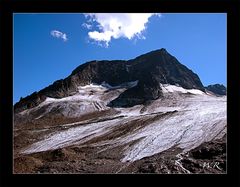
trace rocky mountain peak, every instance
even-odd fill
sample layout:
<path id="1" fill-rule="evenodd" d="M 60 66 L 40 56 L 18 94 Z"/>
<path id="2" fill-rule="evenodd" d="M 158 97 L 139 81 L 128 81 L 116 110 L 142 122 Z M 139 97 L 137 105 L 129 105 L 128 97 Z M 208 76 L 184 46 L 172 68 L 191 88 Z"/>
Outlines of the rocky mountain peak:
<path id="1" fill-rule="evenodd" d="M 227 89 L 226 91 L 226 87 L 222 84 L 215 84 L 211 85 L 207 85 L 209 86 L 205 87 L 206 89 L 207 90 L 215 94 L 222 96 L 222 95 L 226 95 Z"/>
<path id="2" fill-rule="evenodd" d="M 119 95 L 119 97 L 109 103 L 109 106 L 116 107 L 126 107 L 133 106 L 137 104 L 143 104 L 150 100 L 156 99 L 162 96 L 162 92 L 160 84 L 165 84 L 178 85 L 187 89 L 198 89 L 204 91 L 205 90 L 197 74 L 193 73 L 192 71 L 182 64 L 173 56 L 169 54 L 165 48 L 162 48 L 139 56 L 133 59 L 127 61 L 123 60 L 111 60 L 113 61 L 106 60 L 96 61 L 96 60 L 88 62 L 77 67 L 67 78 L 56 81 L 51 85 L 23 99 L 14 105 L 15 111 L 19 111 L 36 106 L 42 102 L 48 97 L 57 98 L 61 98 L 73 95 L 78 92 L 78 86 L 83 86 L 91 83 L 98 84 L 105 82 L 112 86 L 116 86 L 127 82 L 138 81 L 137 85 L 128 89 Z"/>

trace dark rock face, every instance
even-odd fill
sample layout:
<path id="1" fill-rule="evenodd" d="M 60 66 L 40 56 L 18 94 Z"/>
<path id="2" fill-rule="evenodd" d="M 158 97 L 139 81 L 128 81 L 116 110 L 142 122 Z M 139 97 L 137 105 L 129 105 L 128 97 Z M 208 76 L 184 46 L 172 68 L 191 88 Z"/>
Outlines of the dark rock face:
<path id="1" fill-rule="evenodd" d="M 46 96 L 44 95 L 39 94 L 38 92 L 35 92 L 29 96 L 26 97 L 22 99 L 21 97 L 20 101 L 15 104 L 14 107 L 15 112 L 19 112 L 24 110 L 30 108 L 34 107 L 38 105 L 46 99 Z"/>
<path id="2" fill-rule="evenodd" d="M 221 95 L 226 95 L 226 93 L 227 91 L 225 86 L 221 84 L 213 84 L 215 85 L 210 85 L 206 87 L 205 88 L 210 91 L 214 93 L 214 94 Z"/>
<path id="3" fill-rule="evenodd" d="M 134 59 L 127 61 L 120 60 L 108 61 L 91 61 L 81 65 L 74 70 L 67 78 L 59 80 L 38 92 L 36 92 L 31 95 L 24 98 L 14 105 L 15 112 L 19 112 L 32 107 L 36 106 L 42 102 L 48 97 L 59 98 L 67 97 L 76 93 L 78 86 L 83 86 L 92 83 L 100 84 L 105 81 L 112 86 L 114 86 L 128 82 L 138 80 L 138 85 L 129 89 L 124 92 L 117 98 L 109 103 L 109 106 L 117 107 L 119 106 L 124 107 L 128 107 L 147 102 L 147 101 L 156 99 L 162 96 L 160 84 L 177 84 L 187 89 L 198 89 L 204 91 L 205 90 L 198 76 L 185 66 L 178 62 L 178 60 L 167 52 L 166 49 L 159 49 L 140 56 Z"/>
<path id="4" fill-rule="evenodd" d="M 109 106 L 118 107 L 131 107 L 135 105 L 145 103 L 150 100 L 158 99 L 161 95 L 162 96 L 161 88 L 159 83 L 154 76 L 149 75 L 151 74 L 147 74 L 143 76 L 144 78 L 139 80 L 137 86 L 131 88 L 120 94 L 118 98 L 115 99 L 109 103 Z"/>

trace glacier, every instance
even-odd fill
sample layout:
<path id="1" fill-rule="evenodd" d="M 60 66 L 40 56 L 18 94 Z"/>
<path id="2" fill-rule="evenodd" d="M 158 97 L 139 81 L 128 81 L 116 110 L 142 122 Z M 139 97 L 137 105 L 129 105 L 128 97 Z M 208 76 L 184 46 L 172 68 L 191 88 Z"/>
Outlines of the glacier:
<path id="1" fill-rule="evenodd" d="M 185 89 L 179 86 L 163 84 L 161 85 L 164 97 L 155 100 L 148 105 L 138 105 L 128 108 L 114 108 L 118 112 L 110 116 L 102 116 L 105 120 L 93 122 L 86 121 L 63 124 L 59 125 L 67 129 L 61 129 L 47 135 L 43 139 L 32 144 L 22 149 L 22 154 L 28 154 L 56 149 L 74 145 L 101 147 L 104 146 L 104 150 L 120 146 L 124 146 L 121 162 L 132 162 L 164 151 L 174 147 L 179 147 L 185 152 L 194 149 L 203 143 L 222 138 L 227 132 L 227 111 L 226 96 L 218 97 L 201 91 L 196 89 Z M 63 115 L 70 117 L 74 117 L 93 112 L 108 110 L 107 103 L 116 97 L 128 88 L 138 85 L 136 81 L 124 85 L 113 87 L 106 83 L 99 85 L 90 84 L 79 88 L 79 92 L 75 95 L 60 99 L 48 98 L 37 107 L 20 112 L 22 116 L 31 114 L 33 111 L 37 111 L 42 107 L 47 107 L 46 114 L 52 110 L 55 106 L 61 106 Z M 147 121 L 146 125 L 140 126 L 136 123 L 132 124 L 133 128 L 132 130 L 121 136 L 106 141 L 103 137 L 128 123 L 137 120 Z M 91 140 L 99 136 L 99 141 L 91 143 Z M 37 119 L 44 117 L 45 113 L 34 117 Z M 133 144 L 128 144 L 132 142 L 136 142 Z M 68 108 L 71 106 L 72 110 Z"/>

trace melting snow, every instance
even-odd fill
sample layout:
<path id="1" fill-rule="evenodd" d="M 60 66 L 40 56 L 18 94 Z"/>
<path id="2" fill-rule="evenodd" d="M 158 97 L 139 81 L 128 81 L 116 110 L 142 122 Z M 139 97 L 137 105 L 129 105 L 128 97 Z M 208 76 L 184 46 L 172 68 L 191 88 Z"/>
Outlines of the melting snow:
<path id="1" fill-rule="evenodd" d="M 159 121 L 153 123 L 133 134 L 127 137 L 123 142 L 128 142 L 142 138 L 138 143 L 130 147 L 125 153 L 125 155 L 122 161 L 134 161 L 142 158 L 148 156 L 161 152 L 170 148 L 176 145 L 186 151 L 190 150 L 198 146 L 202 143 L 214 139 L 215 137 L 220 138 L 218 135 L 223 131 L 227 132 L 226 131 L 226 103 L 223 98 L 219 99 L 205 98 L 202 101 L 199 97 L 188 101 L 190 105 L 183 110 L 179 112 L 174 115 Z"/>
<path id="2" fill-rule="evenodd" d="M 22 153 L 28 154 L 36 152 L 46 151 L 48 150 L 55 149 L 68 146 L 69 145 L 77 144 L 79 143 L 83 143 L 93 138 L 101 135 L 111 130 L 112 127 L 118 124 L 119 119 L 115 119 L 108 122 L 102 122 L 84 125 L 82 125 L 79 127 L 75 127 L 52 134 L 51 136 L 45 139 L 34 144 L 29 148 L 23 151 Z"/>
<path id="3" fill-rule="evenodd" d="M 205 93 L 197 89 L 185 89 L 179 86 L 174 85 L 162 84 L 161 85 L 161 86 L 163 93 L 169 93 L 169 92 L 171 93 L 175 92 L 188 93 L 197 94 L 201 94 L 201 95 Z"/>
<path id="4" fill-rule="evenodd" d="M 83 144 L 87 141 L 98 136 L 102 136 L 116 128 L 126 123 L 135 119 L 144 119 L 146 115 L 158 115 L 157 112 L 162 112 L 177 111 L 152 122 L 144 127 L 112 140 L 94 143 L 94 146 L 108 145 L 111 147 L 122 145 L 129 143 L 135 140 L 140 140 L 124 149 L 125 151 L 122 160 L 123 162 L 130 161 L 134 161 L 166 150 L 176 145 L 186 151 L 190 150 L 198 146 L 204 142 L 223 137 L 226 133 L 226 96 L 218 97 L 208 95 L 199 90 L 189 90 L 173 85 L 162 85 L 164 93 L 180 92 L 183 93 L 193 93 L 193 97 L 187 97 L 177 96 L 180 98 L 176 102 L 170 105 L 166 105 L 161 106 L 162 103 L 171 103 L 169 98 L 156 100 L 157 105 L 148 105 L 149 109 L 140 112 L 143 106 L 139 105 L 129 108 L 119 108 L 120 114 L 126 117 L 101 122 L 88 124 L 70 128 L 53 134 L 50 134 L 49 137 L 41 141 L 37 142 L 26 148 L 23 152 L 25 154 L 55 149 L 75 144 Z M 105 94 L 104 90 L 108 89 L 106 85 L 88 85 L 83 87 L 79 87 L 79 94 L 61 99 L 46 98 L 45 103 L 66 103 L 58 101 L 79 101 L 83 102 L 81 111 L 90 110 L 88 107 L 93 106 L 87 104 L 97 102 L 95 107 L 104 110 L 105 104 L 101 99 L 100 93 Z M 137 80 L 127 85 L 130 86 L 137 85 Z M 97 91 L 98 94 L 90 94 L 92 90 Z M 155 108 L 150 108 L 154 106 L 159 106 Z M 78 106 L 73 111 L 77 110 Z"/>

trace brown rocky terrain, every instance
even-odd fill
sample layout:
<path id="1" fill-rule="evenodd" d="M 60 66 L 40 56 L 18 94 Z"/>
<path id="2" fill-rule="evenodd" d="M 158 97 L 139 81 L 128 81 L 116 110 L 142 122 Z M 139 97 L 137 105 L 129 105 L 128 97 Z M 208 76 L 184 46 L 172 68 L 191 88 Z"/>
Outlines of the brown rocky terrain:
<path id="1" fill-rule="evenodd" d="M 213 91 L 206 91 L 197 75 L 180 63 L 163 48 L 140 56 L 132 60 L 126 61 L 92 61 L 79 66 L 66 78 L 55 82 L 51 85 L 20 100 L 14 107 L 14 127 L 13 131 L 14 141 L 14 173 L 163 173 L 176 173 L 180 174 L 193 173 L 226 173 L 226 135 L 227 131 L 226 110 L 226 95 L 215 95 Z"/>
<path id="2" fill-rule="evenodd" d="M 136 173 L 134 174 L 143 173 L 174 174 L 197 173 L 226 173 L 226 139 L 225 137 L 219 140 L 205 143 L 195 149 L 181 155 L 179 159 L 176 155 L 182 152 L 179 148 L 172 148 L 163 152 L 139 160 L 132 163 L 123 163 L 119 161 L 120 157 L 121 147 L 99 152 L 98 148 L 76 146 L 72 146 L 51 151 L 31 154 L 26 156 L 18 155 L 14 160 L 14 172 L 17 173 Z"/>

